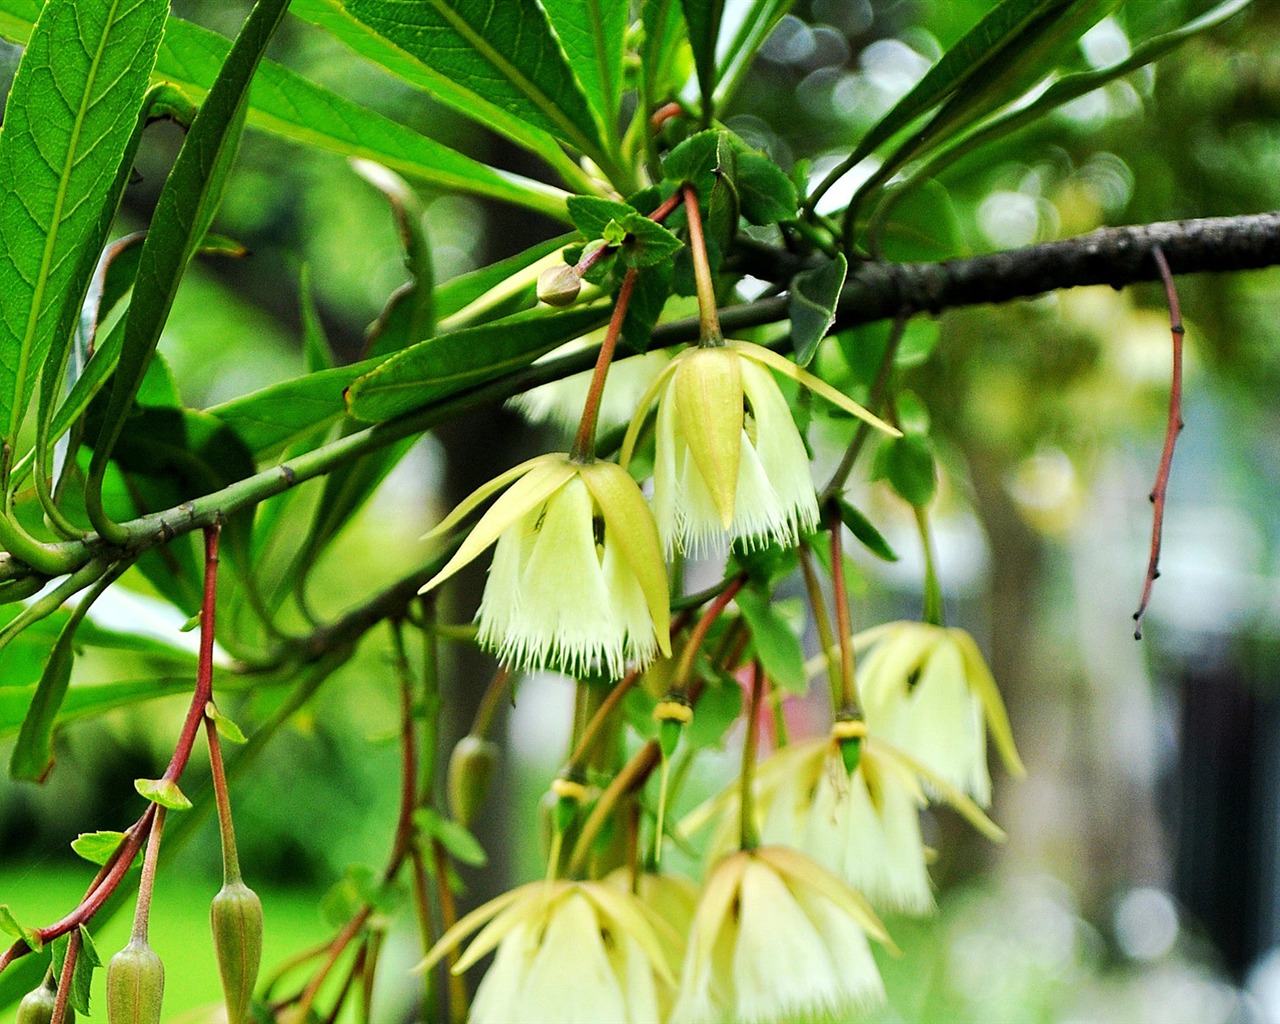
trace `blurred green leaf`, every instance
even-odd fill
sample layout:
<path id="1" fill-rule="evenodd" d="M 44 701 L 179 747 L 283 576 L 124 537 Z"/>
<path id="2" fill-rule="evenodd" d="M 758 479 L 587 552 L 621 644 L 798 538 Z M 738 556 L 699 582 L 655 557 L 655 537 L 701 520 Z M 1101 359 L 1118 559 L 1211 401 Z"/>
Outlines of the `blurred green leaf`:
<path id="1" fill-rule="evenodd" d="M 76 630 L 87 609 L 87 601 L 83 600 L 75 609 L 59 635 L 28 706 L 10 762 L 9 771 L 12 778 L 40 782 L 53 764 L 52 741 L 54 726 L 69 685 L 74 656 L 73 646 Z"/>
<path id="2" fill-rule="evenodd" d="M 423 807 L 414 812 L 414 822 L 427 835 L 439 841 L 454 860 L 473 867 L 483 867 L 489 860 L 483 847 L 473 834 L 460 823 L 447 818 L 431 807 Z"/>
<path id="3" fill-rule="evenodd" d="M 708 124 L 712 116 L 714 92 L 717 80 L 716 46 L 726 0 L 680 0 L 688 33 L 688 37 L 694 56 L 697 77 L 703 104 L 703 121 Z"/>
<path id="4" fill-rule="evenodd" d="M 471 97 L 463 111 L 483 120 L 486 108 L 495 107 L 555 137 L 606 165 L 597 125 L 582 90 L 553 33 L 543 9 L 528 0 L 428 0 L 408 4 L 390 0 L 347 0 L 343 10 L 426 68 L 433 92 L 447 79 L 442 99 L 462 91 Z"/>
<path id="5" fill-rule="evenodd" d="M 685 729 L 685 738 L 692 749 L 701 749 L 722 746 L 726 734 L 742 713 L 743 705 L 743 691 L 737 680 L 727 673 L 719 672 L 714 684 L 705 688 L 697 702 L 692 720 Z"/>
<path id="6" fill-rule="evenodd" d="M 836 501 L 839 509 L 842 521 L 856 539 L 875 555 L 883 560 L 893 562 L 898 561 L 898 556 L 874 524 L 858 509 L 843 497 L 837 497 Z"/>
<path id="7" fill-rule="evenodd" d="M 793 279 L 790 289 L 788 309 L 791 322 L 792 344 L 798 366 L 807 366 L 835 319 L 837 306 L 847 273 L 847 261 L 841 253 L 818 268 L 800 273 Z"/>
<path id="8" fill-rule="evenodd" d="M 936 492 L 936 471 L 932 445 L 927 437 L 908 433 L 901 437 L 883 439 L 877 449 L 873 465 L 872 478 L 885 480 L 907 502 L 918 508 L 928 505 Z"/>
<path id="9" fill-rule="evenodd" d="M 109 711 L 165 696 L 190 692 L 192 683 L 189 676 L 156 677 L 150 676 L 143 679 L 132 679 L 98 683 L 73 683 L 68 689 L 57 720 L 59 724 L 95 717 Z M 16 734 L 34 695 L 35 685 L 0 688 L 0 739 Z M 11 644 L 6 651 L 6 659 L 15 644 Z"/>
<path id="10" fill-rule="evenodd" d="M 130 4 L 78 4 L 71 0 L 51 0 L 43 9 L 32 32 L 4 112 L 4 131 L 0 133 L 0 232 L 6 241 L 0 252 L 0 294 L 4 295 L 4 316 L 0 318 L 0 436 L 13 446 L 42 364 L 52 347 L 58 363 L 85 294 L 105 226 L 114 211 L 115 193 L 103 184 L 115 180 L 131 140 L 160 39 L 168 4 L 160 0 L 143 0 Z"/>
<path id="11" fill-rule="evenodd" d="M 574 308 L 560 311 L 531 310 L 478 326 L 440 335 L 410 347 L 354 381 L 347 393 L 349 413 L 362 420 L 378 422 L 423 406 L 469 387 L 523 366 L 561 344 L 594 330 L 608 320 L 609 309 L 601 307 Z"/>
<path id="12" fill-rule="evenodd" d="M 793 4 L 795 0 L 753 0 L 748 4 L 738 5 L 743 17 L 732 40 L 723 50 L 723 55 L 718 70 L 718 80 L 715 87 L 714 98 L 716 107 L 721 107 L 732 97 L 738 85 L 753 61 L 760 47 Z"/>
<path id="13" fill-rule="evenodd" d="M 804 665 L 805 659 L 799 637 L 768 596 L 754 589 L 748 588 L 739 592 L 736 601 L 751 630 L 754 648 L 768 676 L 790 693 L 801 694 L 807 691 L 807 677 Z"/>

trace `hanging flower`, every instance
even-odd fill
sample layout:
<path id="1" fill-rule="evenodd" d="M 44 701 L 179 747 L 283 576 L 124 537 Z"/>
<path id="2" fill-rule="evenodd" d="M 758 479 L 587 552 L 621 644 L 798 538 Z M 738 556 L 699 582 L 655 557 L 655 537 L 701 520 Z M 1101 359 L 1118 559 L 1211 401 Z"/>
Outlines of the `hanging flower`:
<path id="1" fill-rule="evenodd" d="M 991 783 L 987 765 L 986 735 L 988 729 L 1009 771 L 1016 776 L 1026 774 L 1013 741 L 1008 718 L 994 679 L 971 635 L 961 629 L 905 621 L 885 624 L 863 632 L 852 638 L 859 655 L 859 686 L 868 728 L 985 806 L 990 803 Z"/>
<path id="2" fill-rule="evenodd" d="M 506 893 L 467 915 L 443 935 L 419 968 L 426 971 L 477 929 L 481 929 L 452 969 L 459 975 L 495 949 L 497 956 L 479 984 L 469 1018 L 470 1024 L 594 1024 L 600 1020 L 628 1024 L 649 1024 L 660 1019 L 660 1003 L 670 998 L 682 949 L 681 938 L 632 893 L 607 883 L 539 880 Z"/>
<path id="3" fill-rule="evenodd" d="M 478 614 L 480 642 L 512 666 L 532 669 L 553 668 L 578 676 L 597 672 L 620 677 L 627 662 L 647 663 L 658 651 L 670 655 L 668 585 L 661 549 L 651 513 L 636 483 L 617 465 L 601 461 L 578 462 L 561 453 L 534 458 L 485 484 L 461 503 L 428 537 L 447 531 L 494 493 L 506 487 L 441 571 L 421 589 L 426 592 L 450 577 L 496 541 L 496 548 Z"/>
<path id="4" fill-rule="evenodd" d="M 842 1020 L 851 1012 L 872 1006 L 884 1000 L 883 986 L 868 944 L 868 935 L 887 943 L 888 937 L 876 916 L 857 893 L 810 859 L 783 847 L 763 847 L 731 855 L 718 863 L 708 879 L 690 933 L 679 993 L 671 1017 L 672 1024 L 718 1024 L 723 1021 L 743 1022 L 786 1021 L 820 1013 Z"/>
<path id="5" fill-rule="evenodd" d="M 816 377 L 768 349 L 747 342 L 727 341 L 722 345 L 687 348 L 664 369 L 641 400 L 623 443 L 621 463 L 627 465 L 649 406 L 658 399 L 654 480 L 654 505 L 658 528 L 666 550 L 700 551 L 727 536 L 755 548 L 775 541 L 792 546 L 801 533 L 816 527 L 818 514 L 808 455 L 787 403 L 769 369 L 785 374 L 842 409 L 893 435 L 899 432 Z"/>

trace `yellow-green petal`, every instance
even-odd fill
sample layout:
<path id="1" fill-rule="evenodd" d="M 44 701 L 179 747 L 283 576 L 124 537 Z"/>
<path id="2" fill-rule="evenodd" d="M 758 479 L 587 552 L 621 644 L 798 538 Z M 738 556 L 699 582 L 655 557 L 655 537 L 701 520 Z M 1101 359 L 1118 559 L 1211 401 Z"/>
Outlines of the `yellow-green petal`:
<path id="1" fill-rule="evenodd" d="M 724 529 L 729 529 L 733 522 L 742 444 L 743 410 L 743 388 L 739 353 L 729 348 L 697 349 L 683 359 L 672 384 L 678 420 L 690 453 L 720 515 Z"/>
<path id="2" fill-rule="evenodd" d="M 799 367 L 794 363 L 773 351 L 748 342 L 731 341 L 727 343 L 744 356 L 789 377 L 834 405 L 892 436 L 901 436 L 901 431 L 881 419 L 819 378 Z"/>
<path id="3" fill-rule="evenodd" d="M 661 545 L 653 516 L 637 484 L 623 469 L 613 463 L 595 462 L 580 467 L 580 475 L 602 513 L 610 542 L 616 544 L 639 583 L 649 609 L 660 650 L 667 657 L 671 656 L 669 586 Z"/>
<path id="4" fill-rule="evenodd" d="M 565 458 L 560 453 L 541 455 L 528 460 L 508 470 L 477 488 L 455 508 L 438 524 L 422 537 L 424 541 L 433 539 L 449 531 L 489 497 L 519 478 L 540 462 Z"/>
<path id="5" fill-rule="evenodd" d="M 1004 831 L 989 818 L 976 803 L 957 787 L 948 782 L 944 778 L 917 759 L 898 748 L 885 742 L 868 738 L 867 743 L 874 744 L 880 756 L 890 760 L 896 760 L 937 790 L 944 802 L 948 803 L 980 832 L 994 842 L 1004 842 L 1007 837 Z"/>
<path id="6" fill-rule="evenodd" d="M 576 468 L 562 455 L 539 457 L 523 476 L 498 498 L 475 526 L 454 555 L 436 576 L 420 589 L 420 593 L 425 593 L 441 583 L 477 557 L 492 544 L 523 515 L 547 499 L 576 474 Z"/>
<path id="7" fill-rule="evenodd" d="M 637 404 L 636 410 L 628 426 L 620 452 L 619 461 L 622 468 L 627 467 L 634 452 L 634 448 L 641 428 L 647 416 L 648 410 L 672 374 L 676 372 L 686 353 L 681 353 L 663 368 L 643 394 Z"/>
<path id="8" fill-rule="evenodd" d="M 1010 773 L 1017 778 L 1025 777 L 1026 770 L 1017 750 L 1007 712 L 994 677 L 981 654 L 973 637 L 963 630 L 951 628 L 950 633 L 964 660 L 966 680 L 983 705 L 989 730 L 1002 759 Z"/>

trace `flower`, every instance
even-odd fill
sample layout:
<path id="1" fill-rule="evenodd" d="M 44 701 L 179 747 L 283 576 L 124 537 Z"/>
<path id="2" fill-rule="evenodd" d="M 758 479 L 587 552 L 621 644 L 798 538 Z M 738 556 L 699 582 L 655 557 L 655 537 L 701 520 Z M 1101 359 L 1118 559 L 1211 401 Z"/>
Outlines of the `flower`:
<path id="1" fill-rule="evenodd" d="M 991 785 L 986 756 L 986 734 L 988 729 L 1009 771 L 1016 776 L 1026 774 L 1013 741 L 1008 718 L 994 679 L 972 637 L 961 629 L 905 621 L 887 623 L 854 636 L 855 650 L 864 655 L 859 664 L 860 688 L 867 724 L 873 735 L 880 736 L 985 807 L 990 803 Z"/>
<path id="2" fill-rule="evenodd" d="M 506 487 L 440 572 L 422 588 L 423 593 L 439 585 L 497 541 L 496 548 L 478 613 L 480 641 L 508 664 L 531 669 L 553 667 L 577 676 L 597 672 L 619 677 L 628 661 L 648 662 L 658 651 L 670 655 L 668 584 L 654 520 L 635 481 L 614 463 L 573 461 L 565 454 L 547 454 L 523 463 L 479 488 L 427 536 L 447 531 L 494 493 Z"/>
<path id="3" fill-rule="evenodd" d="M 444 934 L 419 968 L 426 971 L 475 930 L 482 928 L 452 969 L 460 974 L 496 948 L 495 959 L 479 984 L 469 1018 L 470 1024 L 590 1024 L 600 1021 L 641 1024 L 660 1020 L 659 1006 L 675 987 L 674 965 L 679 962 L 683 941 L 634 894 L 608 883 L 539 880 L 509 891 L 467 915 Z"/>
<path id="4" fill-rule="evenodd" d="M 866 936 L 888 942 L 883 926 L 858 894 L 813 861 L 788 848 L 769 846 L 734 854 L 719 862 L 709 877 L 696 912 L 686 952 L 680 989 L 671 1016 L 672 1024 L 718 1024 L 722 1022 L 788 1021 L 809 1014 L 827 1013 L 841 1020 L 850 1012 L 880 1003 L 885 995 Z"/>
<path id="5" fill-rule="evenodd" d="M 654 480 L 654 504 L 658 528 L 666 550 L 700 550 L 727 535 L 749 547 L 796 543 L 799 534 L 817 525 L 818 512 L 806 450 L 787 403 L 769 369 L 784 373 L 844 410 L 894 435 L 899 432 L 830 386 L 774 352 L 752 343 L 729 341 L 720 346 L 689 348 L 671 361 L 642 398 L 624 440 L 621 462 L 627 465 L 649 406 L 658 399 Z"/>

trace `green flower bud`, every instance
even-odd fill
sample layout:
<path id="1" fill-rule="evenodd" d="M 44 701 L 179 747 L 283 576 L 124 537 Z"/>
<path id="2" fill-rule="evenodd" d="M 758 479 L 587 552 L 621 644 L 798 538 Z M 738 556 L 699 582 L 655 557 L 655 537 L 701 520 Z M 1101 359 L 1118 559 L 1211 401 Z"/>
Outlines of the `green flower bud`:
<path id="1" fill-rule="evenodd" d="M 107 968 L 107 1014 L 109 1024 L 159 1024 L 164 990 L 164 969 L 160 957 L 150 948 L 145 939 L 135 936 L 125 948 L 112 957 Z"/>
<path id="2" fill-rule="evenodd" d="M 486 797 L 498 763 L 499 749 L 495 743 L 475 735 L 467 735 L 458 741 L 451 754 L 448 769 L 448 801 L 451 816 L 465 827 L 470 827 Z"/>
<path id="3" fill-rule="evenodd" d="M 211 920 L 215 949 L 223 986 L 229 1024 L 241 1024 L 249 1019 L 249 1009 L 260 966 L 262 946 L 263 915 L 259 896 L 238 880 L 225 884 L 211 904 Z"/>
<path id="4" fill-rule="evenodd" d="M 560 307 L 571 305 L 577 298 L 581 287 L 581 277 L 576 268 L 566 265 L 549 268 L 540 275 L 537 284 L 537 296 L 539 300 L 549 305 Z"/>
<path id="5" fill-rule="evenodd" d="M 47 977 L 43 983 L 24 997 L 19 1006 L 14 1024 L 48 1024 L 52 1021 L 56 1002 L 56 988 L 52 977 Z M 65 1019 L 70 1022 L 75 1020 L 74 1010 L 68 1005 Z"/>

